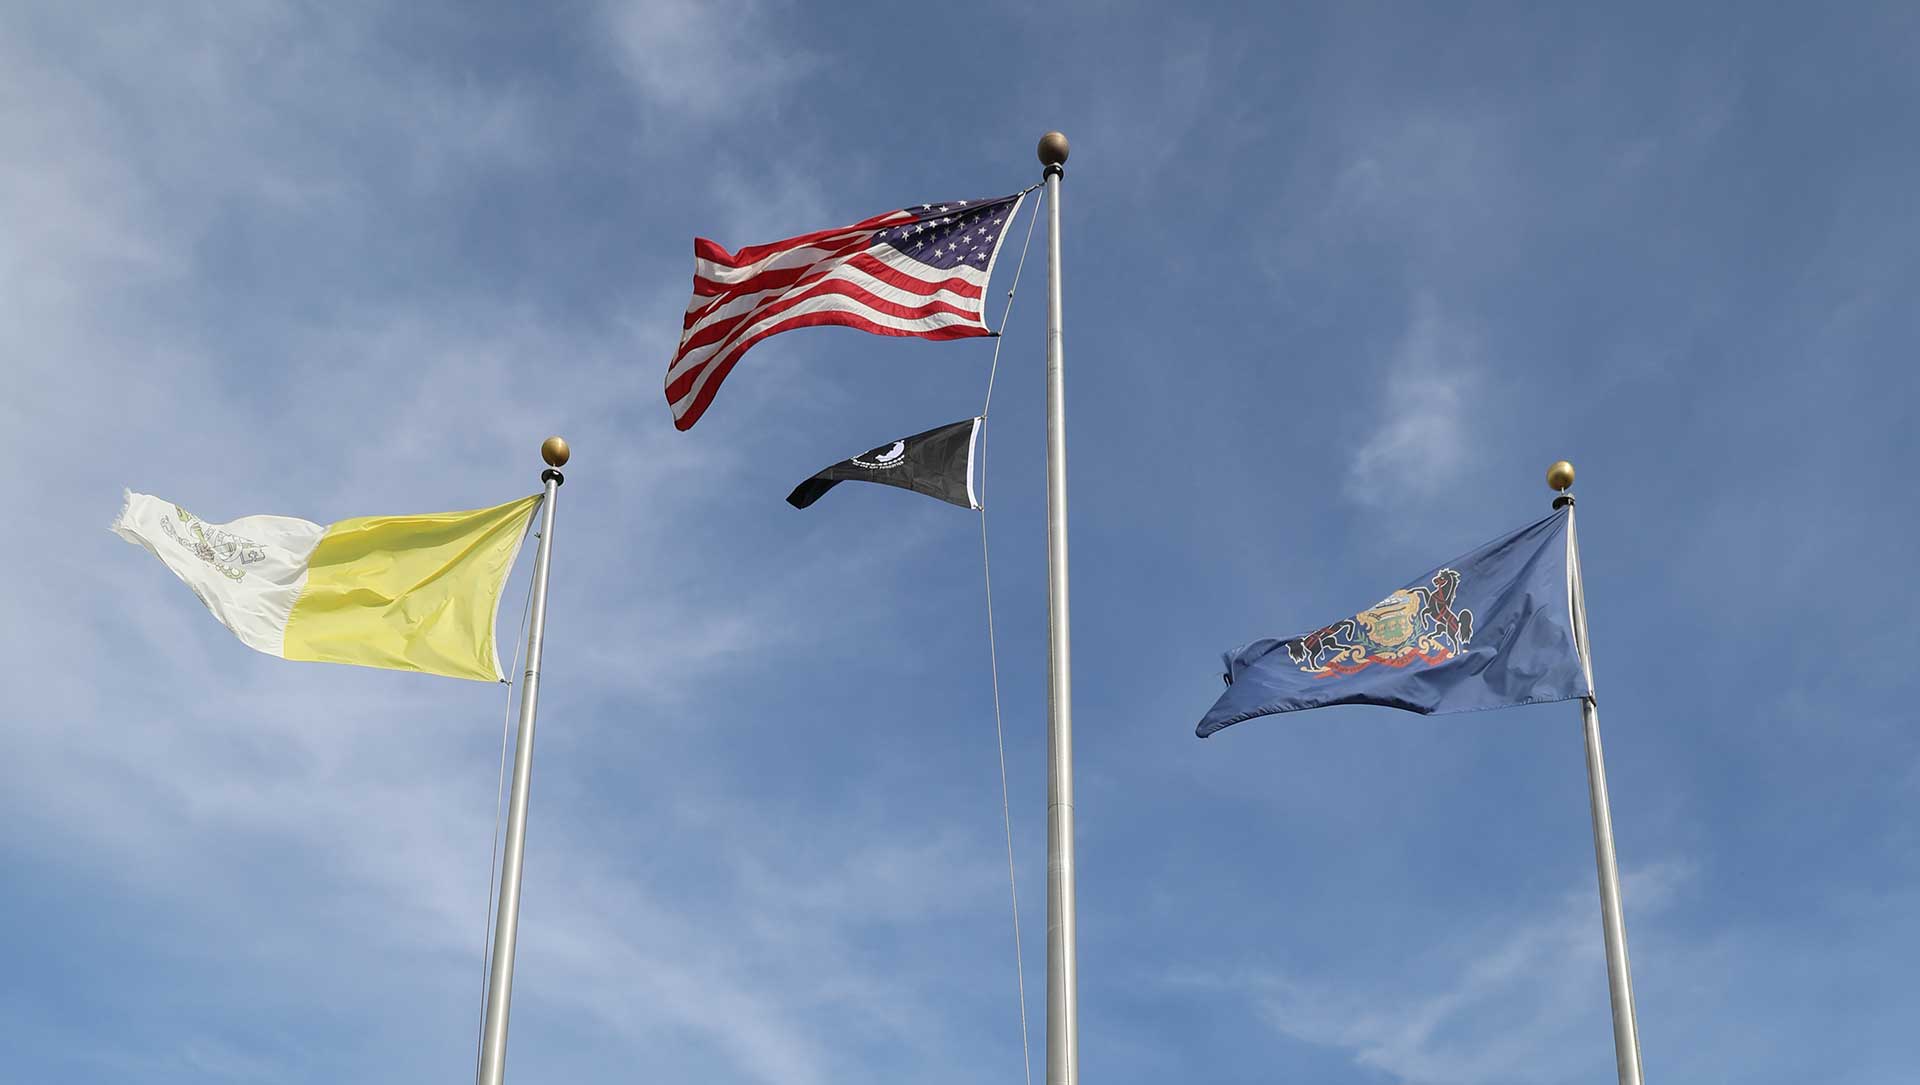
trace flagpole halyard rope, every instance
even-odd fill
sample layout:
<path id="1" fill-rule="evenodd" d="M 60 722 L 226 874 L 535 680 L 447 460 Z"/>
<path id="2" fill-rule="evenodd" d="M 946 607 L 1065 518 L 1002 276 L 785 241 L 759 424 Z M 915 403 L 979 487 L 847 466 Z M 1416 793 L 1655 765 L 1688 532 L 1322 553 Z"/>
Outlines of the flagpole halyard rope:
<path id="1" fill-rule="evenodd" d="M 987 434 L 982 431 L 979 448 L 979 504 L 987 625 L 994 711 L 1013 926 L 1023 1063 L 1026 1085 L 1032 1085 L 1030 1046 L 1018 899 L 998 667 L 986 514 L 986 478 Z M 995 337 L 993 358 L 981 414 L 983 428 L 989 410 L 1002 339 L 1001 334 L 1006 326 L 1038 214 L 1038 203 L 1035 212 L 1030 218 L 1028 235 L 1007 294 L 1007 305 Z"/>
<path id="2" fill-rule="evenodd" d="M 481 1024 L 476 1036 L 476 1077 L 483 1057 L 485 998 L 491 974 L 491 952 L 495 914 L 493 900 L 498 869 L 501 808 L 504 797 L 508 742 L 513 716 L 513 681 L 510 677 L 502 680 L 501 684 L 506 693 L 506 710 L 503 722 L 498 780 L 496 787 L 496 814 L 490 856 L 489 880 L 486 898 L 486 918 L 483 928 L 483 941 L 481 987 Z M 516 645 L 512 664 L 507 673 L 511 676 L 518 668 L 528 613 L 530 609 L 533 585 L 530 578 L 522 613 L 515 637 Z"/>
<path id="3" fill-rule="evenodd" d="M 982 419 L 988 416 L 1002 341 L 1004 329 L 1010 316 L 1013 299 L 1019 282 L 1038 216 L 1039 208 L 1045 197 L 1044 191 L 1036 201 L 1034 213 L 1030 216 L 1029 227 L 1016 268 L 1014 277 L 1007 294 L 1007 305 L 998 329 L 994 333 L 994 347 L 985 397 L 981 414 Z M 984 493 L 984 467 L 983 463 L 982 490 Z M 1026 191 L 1030 192 L 1041 186 L 1032 186 Z"/>
<path id="4" fill-rule="evenodd" d="M 1005 749 L 997 665 L 997 646 L 995 634 L 984 493 L 980 516 L 990 662 L 1003 811 L 1013 923 L 1023 1060 L 1027 1085 L 1032 1085 L 1028 1016 L 1025 997 L 1024 968 L 1020 931 L 1018 902 Z M 981 469 L 984 480 L 986 442 L 983 434 L 981 448 Z"/>

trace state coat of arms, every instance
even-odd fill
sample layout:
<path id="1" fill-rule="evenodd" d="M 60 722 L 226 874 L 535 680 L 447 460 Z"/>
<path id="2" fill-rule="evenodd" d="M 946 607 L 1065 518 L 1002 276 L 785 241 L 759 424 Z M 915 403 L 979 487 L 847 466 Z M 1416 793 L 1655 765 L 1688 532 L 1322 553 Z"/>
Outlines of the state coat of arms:
<path id="1" fill-rule="evenodd" d="M 1336 622 L 1285 644 L 1290 657 L 1302 670 L 1319 678 L 1352 675 L 1375 665 L 1403 668 L 1416 663 L 1431 666 L 1465 651 L 1472 634 L 1473 614 L 1467 609 L 1453 609 L 1462 576 L 1454 569 L 1442 569 L 1433 575 L 1429 586 L 1414 586 L 1397 591 L 1353 617 Z"/>

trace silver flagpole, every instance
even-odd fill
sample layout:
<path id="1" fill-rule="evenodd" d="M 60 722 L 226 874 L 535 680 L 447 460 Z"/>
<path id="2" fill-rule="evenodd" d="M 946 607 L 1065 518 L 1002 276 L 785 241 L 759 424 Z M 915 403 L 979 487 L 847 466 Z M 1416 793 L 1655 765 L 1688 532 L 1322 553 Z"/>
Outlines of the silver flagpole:
<path id="1" fill-rule="evenodd" d="M 1574 465 L 1564 460 L 1550 466 L 1547 477 L 1550 487 L 1560 493 L 1553 507 L 1567 506 L 1567 534 L 1569 595 L 1576 648 L 1582 664 L 1588 692 L 1581 700 L 1592 820 L 1617 1063 L 1619 1085 L 1642 1085 L 1643 1079 L 1618 870 L 1596 700 L 1593 691 L 1591 658 L 1572 493 Z"/>
<path id="2" fill-rule="evenodd" d="M 503 1080 L 518 923 L 535 722 L 543 640 L 550 557 L 557 491 L 564 480 L 559 468 L 567 463 L 571 452 L 565 439 L 555 436 L 542 443 L 541 453 L 549 468 L 541 474 L 545 489 L 541 510 L 540 533 L 533 576 L 533 593 L 508 817 L 478 1077 L 479 1085 L 500 1085 Z"/>
<path id="3" fill-rule="evenodd" d="M 1046 1085 L 1078 1085 L 1077 986 L 1070 654 L 1060 228 L 1060 189 L 1070 144 L 1062 133 L 1051 130 L 1040 139 L 1037 156 L 1043 165 L 1049 220 L 1049 298 L 1046 348 L 1050 661 L 1049 674 L 1049 726 L 1048 895 Z"/>

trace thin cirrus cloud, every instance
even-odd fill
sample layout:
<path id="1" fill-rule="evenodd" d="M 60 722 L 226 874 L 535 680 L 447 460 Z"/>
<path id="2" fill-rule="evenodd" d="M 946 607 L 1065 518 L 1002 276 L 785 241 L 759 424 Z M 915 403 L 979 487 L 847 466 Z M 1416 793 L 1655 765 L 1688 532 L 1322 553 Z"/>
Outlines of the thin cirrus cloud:
<path id="1" fill-rule="evenodd" d="M 791 44 L 790 24 L 805 14 L 778 0 L 637 0 L 606 4 L 603 14 L 618 65 L 633 87 L 656 112 L 656 121 L 679 124 L 728 120 L 750 108 L 779 106 L 780 93 L 818 67 L 818 60 Z"/>
<path id="2" fill-rule="evenodd" d="M 365 125 L 408 145 L 407 160 L 513 172 L 527 162 L 526 100 L 416 73 L 367 80 L 352 58 L 376 33 L 336 16 L 303 41 L 301 15 L 277 8 L 274 17 L 211 29 L 191 19 L 126 25 L 58 65 L 27 36 L 8 35 L 7 93 L 33 108 L 8 112 L 0 137 L 35 169 L 9 172 L 12 201 L 0 266 L 34 314 L 3 333 L 27 378 L 6 443 L 22 455 L 64 430 L 63 485 L 35 499 L 43 516 L 92 529 L 106 521 L 121 484 L 137 483 L 221 520 L 257 511 L 328 517 L 497 499 L 501 453 L 557 424 L 548 402 L 596 404 L 568 413 L 587 473 L 574 486 L 611 488 L 611 506 L 568 506 L 558 593 L 590 591 L 573 570 L 621 566 L 642 583 L 671 579 L 667 526 L 688 515 L 668 481 L 693 470 L 722 486 L 740 463 L 727 449 L 674 440 L 663 426 L 634 435 L 624 420 L 657 407 L 657 370 L 633 365 L 624 322 L 616 339 L 553 318 L 543 307 L 478 305 L 419 284 L 381 301 L 327 302 L 328 317 L 283 296 L 279 312 L 244 315 L 259 337 L 230 343 L 135 304 L 157 292 L 176 309 L 224 303 L 192 283 L 226 217 L 260 208 L 309 233 L 292 248 L 325 248 L 333 200 L 380 201 L 458 184 L 457 171 L 417 167 L 386 178 L 347 151 L 346 134 Z M 17 765 L 32 765 L 0 803 L 46 824 L 35 853 L 71 855 L 88 881 L 142 906 L 208 963 L 319 991 L 402 967 L 387 1013 L 398 1014 L 408 991 L 437 990 L 424 1027 L 436 1066 L 461 1057 L 480 935 L 499 692 L 293 668 L 266 670 L 214 634 L 193 600 L 100 531 L 40 563 L 49 575 L 4 587 L 9 613 L 42 615 L 31 636 L 10 622 L 5 645 L 17 663 L 45 659 L 54 646 L 83 665 L 54 668 L 11 704 Z M 806 1083 L 840 1076 L 814 1025 L 821 1012 L 884 1023 L 894 1037 L 915 998 L 843 947 L 861 918 L 814 906 L 795 925 L 753 925 L 768 876 L 796 846 L 777 825 L 739 824 L 727 835 L 740 886 L 697 924 L 588 842 L 596 831 L 552 805 L 541 816 L 543 878 L 587 893 L 530 918 L 528 935 L 551 946 L 552 994 L 531 978 L 522 987 L 522 1016 L 593 993 L 593 1013 L 641 1037 L 704 1053 L 744 1080 Z M 591 679 L 549 694 L 554 702 L 680 704 L 709 671 L 796 624 L 769 611 L 764 588 L 750 581 L 692 607 L 637 606 L 639 619 L 576 604 L 567 634 Z M 254 1077 L 290 1056 L 260 1033 L 228 1043 L 209 1022 L 241 1018 L 218 1008 L 177 1032 L 135 1030 L 82 1064 L 140 1063 L 167 1074 Z M 884 899 L 898 891 L 914 852 L 890 849 L 868 891 L 864 865 L 782 877 L 793 900 Z M 684 75 L 749 42 L 721 14 L 684 6 L 669 49 Z M 121 100 L 91 64 L 111 65 L 145 97 Z M 553 729 L 550 780 L 564 772 L 565 727 Z M 251 66 L 263 52 L 293 64 L 282 80 Z M 151 139 L 128 139 L 128 120 L 151 111 Z M 305 133 L 275 132 L 266 118 L 303 116 Z M 77 604 L 66 592 L 81 579 L 98 588 Z M 30 27 L 53 38 L 74 28 Z"/>
<path id="3" fill-rule="evenodd" d="M 1474 400 L 1471 394 L 1482 373 L 1472 338 L 1444 314 L 1438 301 L 1430 293 L 1419 296 L 1387 370 L 1382 406 L 1362 421 L 1360 442 L 1348 463 L 1345 490 L 1350 499 L 1374 507 L 1402 504 L 1439 491 L 1458 480 L 1474 445 L 1470 438 Z"/>
<path id="4" fill-rule="evenodd" d="M 1499 917 L 1496 923 L 1455 920 L 1435 930 L 1431 948 L 1416 957 L 1393 960 L 1393 974 L 1363 974 L 1356 970 L 1306 974 L 1253 967 L 1224 975 L 1178 970 L 1169 979 L 1178 985 L 1251 995 L 1251 1008 L 1265 1026 L 1293 1039 L 1342 1052 L 1356 1065 L 1380 1073 L 1399 1085 L 1498 1085 L 1527 1082 L 1552 1083 L 1587 1080 L 1590 1060 L 1572 1053 L 1603 1037 L 1607 1012 L 1603 957 L 1593 929 L 1592 887 L 1570 888 L 1548 908 Z M 1695 879 L 1684 863 L 1670 862 L 1630 871 L 1625 881 L 1639 919 L 1656 920 Z M 1251 1026 L 1250 1014 L 1230 1014 L 1233 1027 Z"/>

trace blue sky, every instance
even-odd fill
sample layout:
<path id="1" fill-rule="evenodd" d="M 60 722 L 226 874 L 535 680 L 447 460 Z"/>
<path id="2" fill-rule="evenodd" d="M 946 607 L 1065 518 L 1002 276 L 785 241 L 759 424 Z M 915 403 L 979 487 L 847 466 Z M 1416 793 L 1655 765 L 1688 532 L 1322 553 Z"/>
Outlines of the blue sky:
<path id="1" fill-rule="evenodd" d="M 1910 6 L 1402 5 L 995 5 L 944 13 L 738 0 L 553 5 L 0 5 L 1 443 L 15 518 L 5 537 L 0 1014 L 19 1081 L 457 1081 L 471 1068 L 503 696 L 486 685 L 273 660 L 238 645 L 156 562 L 103 530 L 127 485 L 218 519 L 271 512 L 317 519 L 492 505 L 537 487 L 539 439 L 559 431 L 575 443 L 559 521 L 509 1070 L 517 1080 L 742 1083 L 1022 1080 L 976 519 L 892 489 L 843 487 L 803 514 L 780 499 L 831 460 L 976 412 L 991 348 L 808 329 L 756 347 L 694 431 L 674 433 L 659 387 L 687 295 L 694 233 L 735 248 L 924 201 L 1005 194 L 1038 179 L 1032 144 L 1050 126 L 1073 138 L 1064 209 L 1078 781 L 1083 1074 L 1099 1082 L 1542 1083 L 1611 1081 L 1612 1055 L 1577 710 L 1565 704 L 1438 719 L 1357 707 L 1255 721 L 1196 742 L 1224 648 L 1346 615 L 1418 571 L 1545 512 L 1547 463 L 1577 462 L 1589 601 L 1647 1071 L 1658 1082 L 1888 1082 L 1911 1074 L 1920 936 L 1920 737 L 1915 734 L 1914 454 L 1920 21 Z M 1044 915 L 1043 261 L 1032 259 L 1012 313 L 994 402 L 989 493 L 1013 818 L 1037 1059 Z"/>

